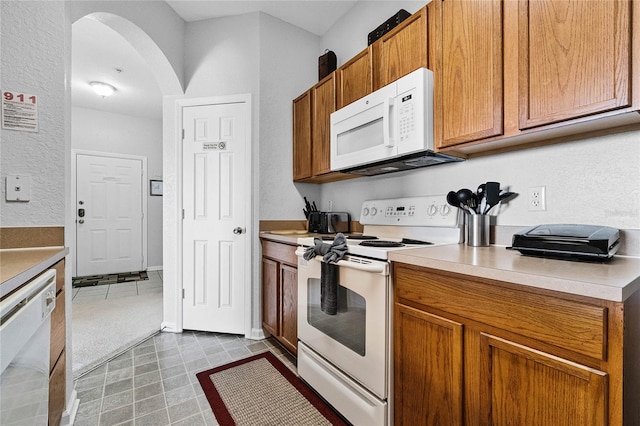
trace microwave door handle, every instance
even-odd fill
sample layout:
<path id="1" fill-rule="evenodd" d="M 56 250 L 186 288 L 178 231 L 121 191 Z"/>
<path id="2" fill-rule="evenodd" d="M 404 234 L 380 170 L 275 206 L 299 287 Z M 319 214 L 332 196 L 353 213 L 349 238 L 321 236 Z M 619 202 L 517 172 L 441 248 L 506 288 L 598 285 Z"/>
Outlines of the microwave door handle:
<path id="1" fill-rule="evenodd" d="M 383 121 L 383 131 L 384 133 L 383 138 L 383 142 L 384 146 L 390 148 L 394 146 L 395 142 L 391 135 L 391 110 L 393 107 L 394 98 L 385 98 L 383 105 L 384 110 Z"/>

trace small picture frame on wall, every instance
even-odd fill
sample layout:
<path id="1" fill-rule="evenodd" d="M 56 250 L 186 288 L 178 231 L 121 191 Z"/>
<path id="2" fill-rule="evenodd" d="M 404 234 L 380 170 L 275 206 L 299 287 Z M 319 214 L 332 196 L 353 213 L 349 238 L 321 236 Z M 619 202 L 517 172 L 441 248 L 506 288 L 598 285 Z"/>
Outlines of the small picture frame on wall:
<path id="1" fill-rule="evenodd" d="M 153 196 L 162 196 L 163 194 L 163 181 L 161 180 L 152 180 L 154 179 L 150 180 L 150 195 Z"/>

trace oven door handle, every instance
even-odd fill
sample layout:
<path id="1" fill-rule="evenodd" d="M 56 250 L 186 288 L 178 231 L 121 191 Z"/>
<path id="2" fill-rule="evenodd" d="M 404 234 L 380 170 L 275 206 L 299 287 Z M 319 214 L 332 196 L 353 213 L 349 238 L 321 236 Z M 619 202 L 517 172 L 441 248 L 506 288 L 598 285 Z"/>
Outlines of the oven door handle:
<path id="1" fill-rule="evenodd" d="M 339 266 L 373 273 L 386 274 L 388 270 L 388 264 L 385 262 L 376 261 L 374 262 L 364 261 L 367 263 L 361 262 L 357 262 L 343 259 L 335 263 Z M 295 253 L 298 257 L 302 259 L 305 250 L 298 248 Z M 320 261 L 317 257 L 310 260 L 320 262 Z"/>
<path id="2" fill-rule="evenodd" d="M 345 260 L 341 260 L 335 263 L 341 267 L 345 267 L 362 271 L 381 274 L 386 272 L 387 268 L 387 264 L 381 263 L 362 263 Z"/>

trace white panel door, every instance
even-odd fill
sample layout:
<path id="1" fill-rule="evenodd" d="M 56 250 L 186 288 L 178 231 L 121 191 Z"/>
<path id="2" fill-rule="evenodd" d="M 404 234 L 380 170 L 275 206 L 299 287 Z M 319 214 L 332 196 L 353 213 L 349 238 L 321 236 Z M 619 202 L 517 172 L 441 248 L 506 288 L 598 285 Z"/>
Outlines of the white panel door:
<path id="1" fill-rule="evenodd" d="M 225 104 L 185 107 L 183 111 L 183 206 L 184 210 L 183 229 L 183 329 L 189 329 L 241 334 L 245 333 L 245 280 L 249 278 L 250 259 L 245 258 L 246 238 L 246 216 L 250 194 L 245 193 L 247 138 L 245 130 L 248 113 L 246 103 Z"/>
<path id="2" fill-rule="evenodd" d="M 77 192 L 76 207 L 77 249 L 77 276 L 82 276 L 137 271 L 143 268 L 143 250 L 142 231 L 143 215 L 142 210 L 142 161 L 138 160 L 87 155 L 76 155 L 76 188 Z"/>

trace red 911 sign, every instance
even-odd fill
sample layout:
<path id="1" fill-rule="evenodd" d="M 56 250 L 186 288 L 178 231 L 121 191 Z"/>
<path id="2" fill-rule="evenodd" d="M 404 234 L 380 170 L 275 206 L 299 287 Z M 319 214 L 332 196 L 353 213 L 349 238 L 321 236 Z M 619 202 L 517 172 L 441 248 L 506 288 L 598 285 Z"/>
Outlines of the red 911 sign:
<path id="1" fill-rule="evenodd" d="M 2 90 L 2 129 L 32 132 L 38 132 L 38 119 L 37 96 L 18 92 Z"/>

